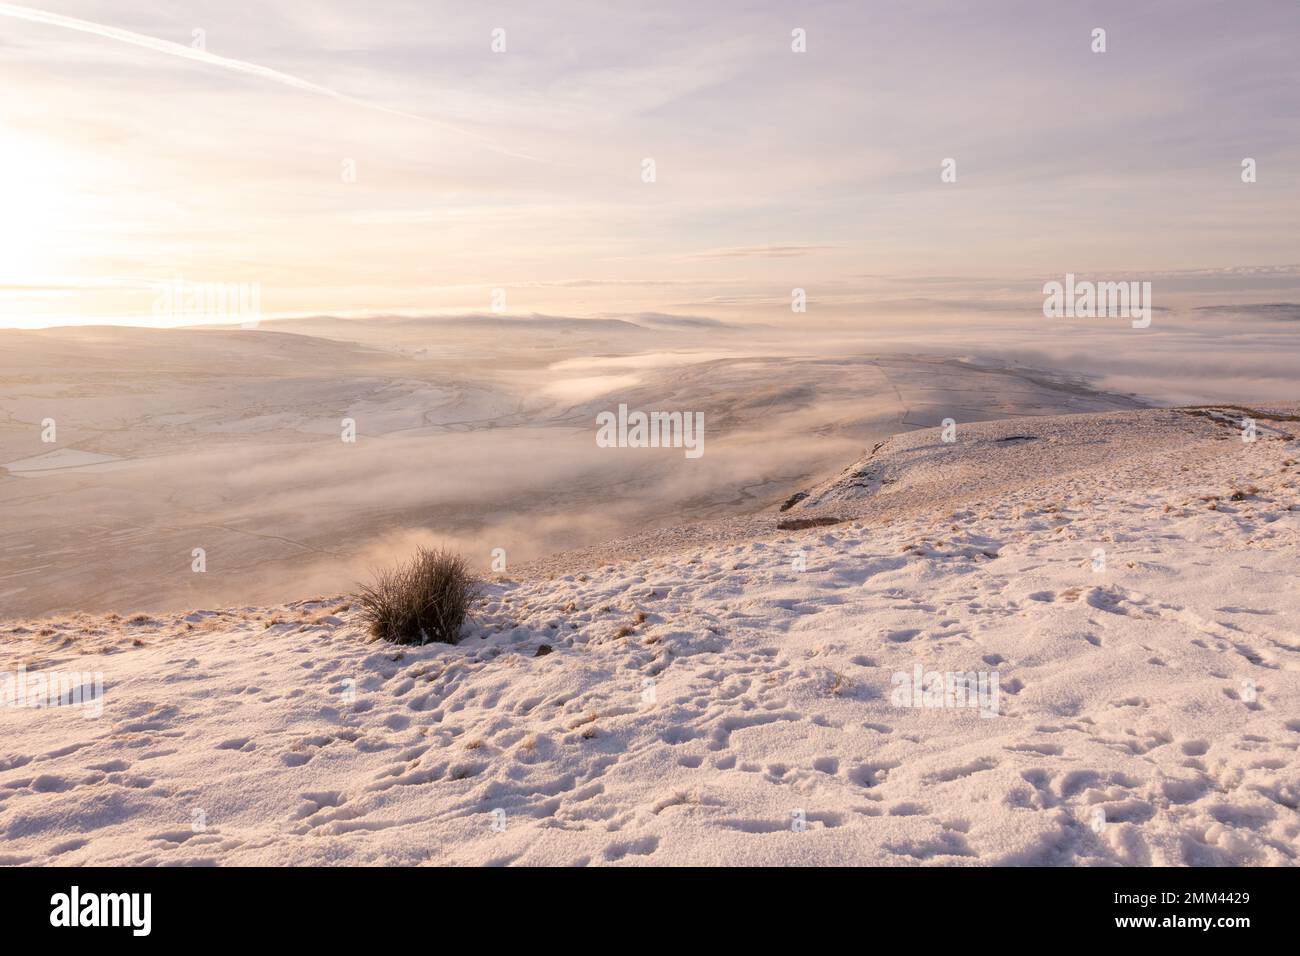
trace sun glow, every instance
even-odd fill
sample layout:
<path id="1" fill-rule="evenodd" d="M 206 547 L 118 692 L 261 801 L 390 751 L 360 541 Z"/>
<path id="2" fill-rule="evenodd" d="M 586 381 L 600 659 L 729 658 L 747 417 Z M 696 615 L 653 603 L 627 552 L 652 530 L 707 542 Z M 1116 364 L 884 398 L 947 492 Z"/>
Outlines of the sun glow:
<path id="1" fill-rule="evenodd" d="M 73 179 L 71 162 L 64 152 L 35 137 L 0 124 L 0 324 L 28 325 L 34 304 L 74 295 L 66 267 L 78 238 L 71 214 L 78 185 Z"/>
<path id="2" fill-rule="evenodd" d="M 64 224 L 68 197 L 63 179 L 66 165 L 58 153 L 37 140 L 0 125 L 0 279 L 7 283 L 29 283 L 35 274 L 52 272 L 56 260 L 61 229 Z"/>

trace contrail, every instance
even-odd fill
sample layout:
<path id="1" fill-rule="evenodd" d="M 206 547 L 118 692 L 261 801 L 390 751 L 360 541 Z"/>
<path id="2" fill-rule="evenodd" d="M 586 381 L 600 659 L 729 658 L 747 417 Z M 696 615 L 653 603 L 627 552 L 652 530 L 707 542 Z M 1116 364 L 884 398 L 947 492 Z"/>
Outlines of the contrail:
<path id="1" fill-rule="evenodd" d="M 435 119 L 354 97 L 322 85 L 254 63 L 216 55 L 204 50 L 122 29 L 15 4 L 0 2 L 0 15 L 36 23 L 59 27 L 110 39 L 162 53 L 187 59 L 258 77 L 300 90 L 328 97 L 340 102 L 442 127 L 459 135 L 477 140 L 492 150 L 509 156 L 537 161 L 535 157 L 510 151 L 494 144 L 479 135 Z"/>

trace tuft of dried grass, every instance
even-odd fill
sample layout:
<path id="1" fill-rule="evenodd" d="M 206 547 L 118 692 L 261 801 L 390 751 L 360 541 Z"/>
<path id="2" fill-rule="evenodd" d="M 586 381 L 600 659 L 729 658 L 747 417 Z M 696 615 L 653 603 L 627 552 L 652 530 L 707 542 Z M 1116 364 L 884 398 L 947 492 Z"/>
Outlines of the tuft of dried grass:
<path id="1" fill-rule="evenodd" d="M 473 603 L 481 593 L 482 583 L 472 572 L 462 556 L 446 550 L 420 547 L 410 561 L 376 572 L 372 582 L 360 588 L 356 601 L 362 619 L 373 636 L 399 644 L 456 643 Z"/>
<path id="2" fill-rule="evenodd" d="M 843 670 L 836 670 L 832 672 L 831 679 L 826 690 L 831 696 L 839 697 L 848 693 L 854 688 L 854 682 L 851 678 L 847 676 Z"/>

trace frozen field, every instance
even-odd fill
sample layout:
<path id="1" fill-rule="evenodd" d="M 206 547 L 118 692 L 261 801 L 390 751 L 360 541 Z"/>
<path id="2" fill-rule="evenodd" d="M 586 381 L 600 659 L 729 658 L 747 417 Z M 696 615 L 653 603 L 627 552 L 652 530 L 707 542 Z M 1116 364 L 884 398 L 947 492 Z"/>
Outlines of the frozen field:
<path id="1" fill-rule="evenodd" d="M 951 444 L 937 428 L 898 436 L 794 505 L 676 535 L 667 530 L 584 551 L 496 582 L 461 645 L 400 649 L 366 642 L 346 597 L 125 618 L 84 614 L 2 624 L 0 671 L 102 673 L 102 688 L 80 706 L 0 709 L 0 861 L 7 863 L 1096 864 L 1294 864 L 1300 851 L 1300 503 L 1296 405 L 1256 414 L 1258 441 L 1241 441 L 1238 408 L 1212 414 L 1165 409 L 1012 420 L 959 427 Z M 989 692 L 967 707 L 956 696 L 899 694 L 899 675 L 978 674 Z M 783 532 L 776 521 L 815 518 L 839 523 Z"/>

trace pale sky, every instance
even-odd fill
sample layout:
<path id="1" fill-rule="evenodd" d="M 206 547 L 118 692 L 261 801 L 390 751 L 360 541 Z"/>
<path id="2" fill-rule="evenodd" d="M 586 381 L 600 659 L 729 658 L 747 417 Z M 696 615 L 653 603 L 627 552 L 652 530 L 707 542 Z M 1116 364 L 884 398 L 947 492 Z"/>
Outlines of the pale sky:
<path id="1" fill-rule="evenodd" d="M 649 311 L 778 322 L 790 319 L 790 289 L 806 287 L 812 315 L 856 321 L 883 307 L 1040 308 L 1042 281 L 1071 272 L 1108 279 L 1151 279 L 1160 294 L 1211 304 L 1296 301 L 1300 293 L 1300 4 L 1287 0 L 1079 3 L 993 2 L 488 2 L 47 0 L 34 7 L 0 2 L 0 326 L 155 320 L 153 282 L 259 283 L 264 314 L 486 312 L 494 288 L 505 288 L 508 312 L 578 315 Z M 1258 182 L 1240 181 L 1244 157 L 1256 159 Z M 955 158 L 957 182 L 941 183 L 940 165 Z M 1106 29 L 1106 53 L 1092 52 L 1095 27 Z M 791 51 L 794 29 L 806 30 L 806 53 Z M 505 52 L 492 52 L 493 29 L 505 29 Z M 644 159 L 654 160 L 656 182 L 642 182 Z"/>

